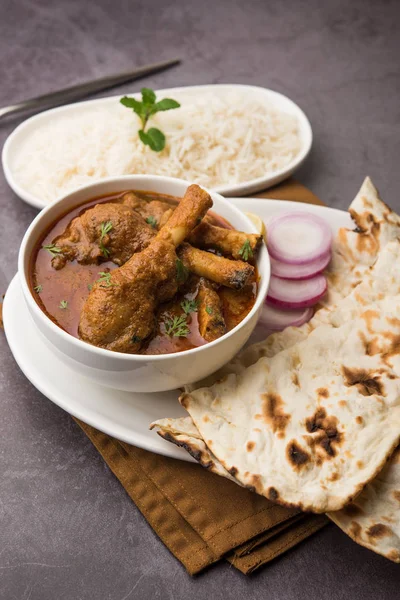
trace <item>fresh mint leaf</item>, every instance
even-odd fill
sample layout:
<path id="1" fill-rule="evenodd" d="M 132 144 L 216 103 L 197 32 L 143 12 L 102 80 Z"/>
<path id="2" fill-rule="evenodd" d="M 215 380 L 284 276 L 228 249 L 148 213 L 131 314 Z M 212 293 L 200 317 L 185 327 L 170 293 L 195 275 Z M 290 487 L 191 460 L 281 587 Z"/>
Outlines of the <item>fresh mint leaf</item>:
<path id="1" fill-rule="evenodd" d="M 166 98 L 154 104 L 153 114 L 160 111 L 165 111 L 178 108 L 181 106 L 178 102 L 172 99 Z"/>
<path id="2" fill-rule="evenodd" d="M 143 106 L 142 102 L 130 97 L 124 96 L 124 97 L 120 99 L 120 103 L 124 106 L 132 109 L 139 115 L 141 115 L 143 111 Z"/>
<path id="3" fill-rule="evenodd" d="M 144 144 L 149 146 L 153 151 L 159 152 L 163 150 L 165 146 L 166 139 L 163 133 L 159 130 L 155 128 L 151 128 L 146 132 L 142 130 L 139 130 L 139 136 L 141 140 Z"/>
<path id="4" fill-rule="evenodd" d="M 164 149 L 166 141 L 165 135 L 158 128 L 151 128 L 146 132 L 147 123 L 152 116 L 158 112 L 179 108 L 180 104 L 176 101 L 167 97 L 156 103 L 156 94 L 151 88 L 142 88 L 141 93 L 143 98 L 141 102 L 133 98 L 125 96 L 120 99 L 120 103 L 124 106 L 133 110 L 140 118 L 142 127 L 138 132 L 139 137 L 143 144 L 148 146 L 154 151 L 159 152 Z"/>
<path id="5" fill-rule="evenodd" d="M 154 91 L 152 89 L 148 88 L 142 88 L 141 91 L 142 97 L 142 101 L 143 103 L 148 105 L 152 105 L 155 103 L 156 99 L 156 95 Z"/>

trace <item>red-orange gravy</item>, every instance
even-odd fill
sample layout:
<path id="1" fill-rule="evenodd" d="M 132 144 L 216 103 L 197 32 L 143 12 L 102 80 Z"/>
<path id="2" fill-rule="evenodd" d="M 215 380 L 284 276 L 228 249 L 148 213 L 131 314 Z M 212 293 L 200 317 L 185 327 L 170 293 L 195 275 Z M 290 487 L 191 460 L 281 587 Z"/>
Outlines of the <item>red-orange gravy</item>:
<path id="1" fill-rule="evenodd" d="M 78 206 L 71 210 L 50 226 L 40 239 L 32 254 L 29 272 L 31 290 L 39 306 L 53 322 L 78 339 L 78 327 L 82 308 L 90 291 L 90 287 L 99 277 L 100 272 L 111 271 L 118 266 L 111 261 L 105 261 L 100 264 L 82 265 L 75 261 L 69 262 L 60 270 L 53 269 L 51 262 L 52 256 L 44 247 L 49 244 L 64 231 L 73 218 L 80 214 L 88 208 L 100 203 L 114 201 L 121 197 L 122 193 L 118 193 L 96 198 Z M 201 346 L 208 343 L 200 336 L 196 312 L 190 313 L 187 318 L 189 332 L 186 337 L 174 337 L 166 334 L 164 324 L 167 319 L 182 315 L 181 301 L 195 299 L 197 292 L 197 280 L 190 278 L 184 294 L 181 293 L 171 301 L 160 306 L 157 312 L 157 328 L 152 338 L 141 349 L 140 354 L 161 354 L 178 352 Z M 223 314 L 228 331 L 237 325 L 248 313 L 254 304 L 257 292 L 257 283 L 242 290 L 236 291 L 220 288 L 219 292 L 223 308 Z M 148 201 L 159 200 L 170 203 L 173 207 L 179 202 L 179 198 L 148 192 L 139 192 L 135 190 L 134 194 Z M 207 213 L 212 219 L 214 224 L 223 228 L 233 229 L 229 222 L 212 211 Z"/>

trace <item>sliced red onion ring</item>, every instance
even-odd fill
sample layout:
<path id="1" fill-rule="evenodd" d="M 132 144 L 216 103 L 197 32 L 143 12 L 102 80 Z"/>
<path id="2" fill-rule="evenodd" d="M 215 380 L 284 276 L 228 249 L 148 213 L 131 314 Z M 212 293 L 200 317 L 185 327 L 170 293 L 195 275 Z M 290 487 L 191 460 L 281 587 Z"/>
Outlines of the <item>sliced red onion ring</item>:
<path id="1" fill-rule="evenodd" d="M 325 255 L 323 255 L 314 261 L 304 264 L 291 264 L 278 261 L 271 256 L 270 255 L 271 271 L 274 276 L 284 279 L 297 280 L 301 280 L 308 279 L 323 271 L 329 264 L 331 257 L 331 253 L 330 251 Z"/>
<path id="2" fill-rule="evenodd" d="M 299 327 L 311 319 L 314 310 L 310 307 L 303 309 L 282 310 L 278 308 L 271 306 L 265 304 L 262 310 L 260 318 L 260 322 L 267 327 L 268 330 L 273 331 L 280 331 L 289 326 Z"/>
<path id="3" fill-rule="evenodd" d="M 325 256 L 330 250 L 332 242 L 332 233 L 328 224 L 321 218 L 311 213 L 297 211 L 279 215 L 271 219 L 267 225 L 267 244 L 270 255 L 277 260 L 285 263 L 296 264 L 303 264 L 315 261 L 322 256 Z"/>
<path id="4" fill-rule="evenodd" d="M 294 281 L 271 276 L 270 281 L 267 298 L 267 303 L 284 308 L 303 308 L 315 305 L 318 301 L 325 293 L 327 289 L 327 283 L 325 277 L 320 274 L 312 278 L 305 280 Z"/>

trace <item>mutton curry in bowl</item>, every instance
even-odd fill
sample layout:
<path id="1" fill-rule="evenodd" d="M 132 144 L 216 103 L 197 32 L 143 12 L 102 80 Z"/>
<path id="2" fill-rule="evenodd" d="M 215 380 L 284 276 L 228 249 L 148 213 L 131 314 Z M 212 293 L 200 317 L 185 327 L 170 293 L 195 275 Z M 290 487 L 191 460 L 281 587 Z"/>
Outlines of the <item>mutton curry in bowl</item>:
<path id="1" fill-rule="evenodd" d="M 149 392 L 172 389 L 205 377 L 227 362 L 247 340 L 255 326 L 267 290 L 269 278 L 269 262 L 265 246 L 249 219 L 222 197 L 181 180 L 152 176 L 131 176 L 107 180 L 85 187 L 62 198 L 38 215 L 26 233 L 20 250 L 19 265 L 25 299 L 38 328 L 56 352 L 83 374 L 101 384 L 118 389 Z"/>

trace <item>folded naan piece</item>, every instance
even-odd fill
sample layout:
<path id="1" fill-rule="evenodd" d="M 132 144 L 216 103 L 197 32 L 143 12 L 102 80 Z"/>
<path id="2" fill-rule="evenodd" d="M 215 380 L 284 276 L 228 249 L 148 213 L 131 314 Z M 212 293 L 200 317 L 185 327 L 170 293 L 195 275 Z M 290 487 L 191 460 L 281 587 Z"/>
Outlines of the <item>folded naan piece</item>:
<path id="1" fill-rule="evenodd" d="M 398 446 L 389 460 L 384 467 L 373 480 L 368 483 L 358 496 L 341 510 L 334 512 L 327 513 L 328 517 L 356 542 L 395 562 L 400 563 L 400 446 Z M 205 444 L 191 418 L 187 417 L 180 419 L 162 419 L 152 424 L 152 428 L 157 428 L 160 436 L 188 451 L 202 466 L 219 475 L 229 479 L 241 485 L 219 462 Z"/>
<path id="2" fill-rule="evenodd" d="M 338 325 L 321 325 L 304 340 L 270 358 L 263 358 L 238 375 L 232 374 L 208 388 L 202 388 L 182 395 L 180 401 L 192 418 L 203 440 L 226 470 L 245 486 L 279 503 L 318 513 L 339 510 L 360 492 L 364 485 L 380 471 L 400 440 L 400 295 L 365 305 L 359 317 Z"/>
<path id="3" fill-rule="evenodd" d="M 356 542 L 395 562 L 400 563 L 400 446 L 398 446 L 391 458 L 382 470 L 362 491 L 352 502 L 339 511 L 328 513 L 328 517 Z"/>

